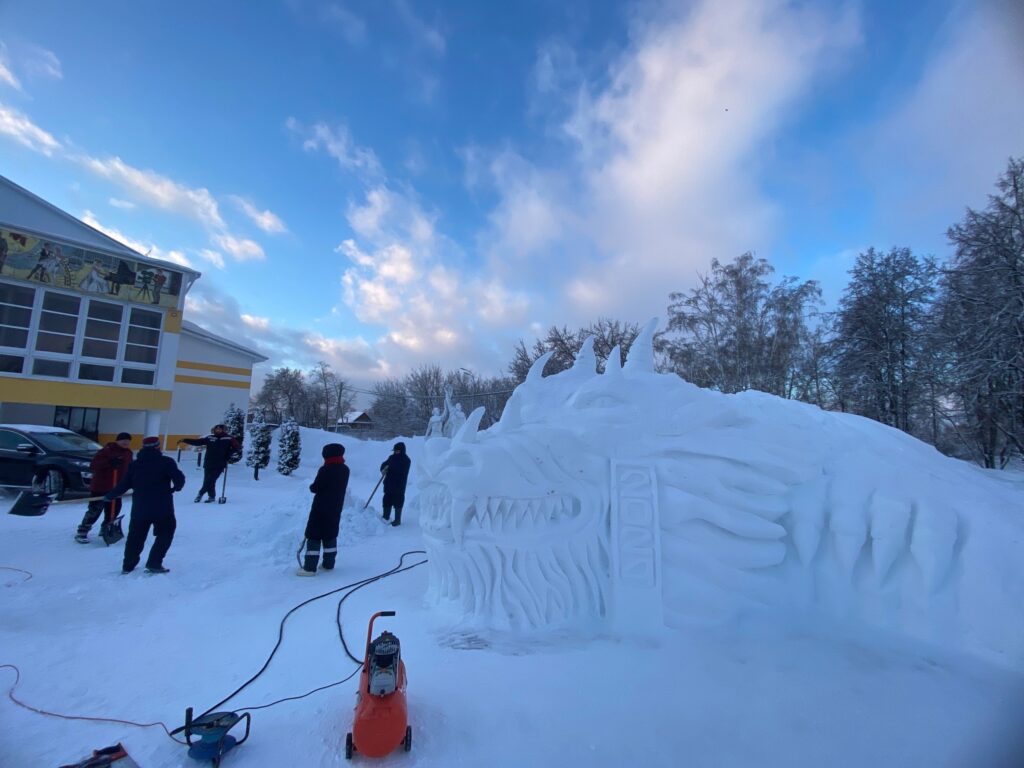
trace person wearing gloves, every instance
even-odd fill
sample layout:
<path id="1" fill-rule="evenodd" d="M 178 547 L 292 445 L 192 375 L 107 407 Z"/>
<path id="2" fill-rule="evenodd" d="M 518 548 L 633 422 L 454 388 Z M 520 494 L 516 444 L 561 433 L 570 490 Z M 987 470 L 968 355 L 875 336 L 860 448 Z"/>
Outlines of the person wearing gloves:
<path id="1" fill-rule="evenodd" d="M 404 442 L 398 442 L 394 445 L 392 455 L 382 463 L 380 469 L 384 473 L 383 488 L 383 519 L 389 522 L 393 508 L 395 516 L 392 526 L 399 526 L 401 522 L 402 511 L 404 504 L 406 487 L 411 461 L 406 454 L 406 447 Z"/>
<path id="2" fill-rule="evenodd" d="M 297 572 L 300 576 L 315 576 L 321 552 L 323 552 L 323 570 L 331 570 L 335 566 L 340 519 L 350 472 L 344 461 L 345 446 L 337 443 L 329 443 L 321 450 L 325 462 L 319 469 L 313 483 L 309 487 L 314 496 L 305 531 L 305 554 L 302 565 Z"/>
<path id="3" fill-rule="evenodd" d="M 173 498 L 173 493 L 181 491 L 185 484 L 185 477 L 171 457 L 161 454 L 159 437 L 146 437 L 136 459 L 130 464 L 119 484 L 105 495 L 104 500 L 109 502 L 123 495 L 129 490 L 133 491 L 131 515 L 125 545 L 122 573 L 127 574 L 133 571 L 138 564 L 151 526 L 154 534 L 154 542 L 150 550 L 145 569 L 149 573 L 160 574 L 170 572 L 163 564 L 163 559 L 171 545 L 176 527 Z"/>
<path id="4" fill-rule="evenodd" d="M 90 469 L 92 476 L 89 489 L 91 496 L 99 496 L 108 492 L 115 486 L 132 461 L 133 453 L 130 448 L 131 436 L 128 432 L 121 432 L 116 437 L 115 441 L 107 443 L 91 460 Z M 84 544 L 89 542 L 88 533 L 104 511 L 109 510 L 103 524 L 109 524 L 120 513 L 122 502 L 118 498 L 111 506 L 98 499 L 90 502 L 83 518 L 77 529 L 75 540 Z"/>

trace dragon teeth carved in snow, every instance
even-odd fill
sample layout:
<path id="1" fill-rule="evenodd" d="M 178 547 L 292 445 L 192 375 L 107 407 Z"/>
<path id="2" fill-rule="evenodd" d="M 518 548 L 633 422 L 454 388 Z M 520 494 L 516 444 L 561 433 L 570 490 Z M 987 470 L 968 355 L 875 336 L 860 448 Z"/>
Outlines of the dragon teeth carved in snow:
<path id="1" fill-rule="evenodd" d="M 597 374 L 591 339 L 584 343 L 572 368 L 549 378 L 540 375 L 548 356 L 541 357 L 510 399 L 499 423 L 481 433 L 479 408 L 453 439 L 429 439 L 420 469 L 420 514 L 430 559 L 430 597 L 470 620 L 500 628 L 545 628 L 593 622 L 622 628 L 675 625 L 693 618 L 726 617 L 748 606 L 784 606 L 825 610 L 934 638 L 966 638 L 961 645 L 1020 655 L 1023 624 L 1018 615 L 1016 638 L 1008 649 L 999 627 L 963 627 L 973 619 L 954 607 L 967 598 L 960 573 L 969 544 L 962 507 L 971 497 L 965 486 L 987 486 L 976 497 L 990 500 L 1003 488 L 903 433 L 864 419 L 754 392 L 728 396 L 698 388 L 673 375 L 653 371 L 652 320 L 634 343 L 624 367 L 615 349 L 604 374 Z M 1020 553 L 1001 551 L 997 561 L 1021 562 Z"/>

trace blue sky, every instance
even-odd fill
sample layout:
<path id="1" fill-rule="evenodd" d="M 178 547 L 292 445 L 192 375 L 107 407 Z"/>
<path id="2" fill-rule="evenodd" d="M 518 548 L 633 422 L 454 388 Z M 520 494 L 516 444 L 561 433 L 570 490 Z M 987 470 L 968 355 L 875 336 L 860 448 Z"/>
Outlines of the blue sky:
<path id="1" fill-rule="evenodd" d="M 364 384 L 427 363 L 501 373 L 518 338 L 532 339 L 550 324 L 584 324 L 603 316 L 641 322 L 665 314 L 668 292 L 688 289 L 714 256 L 725 262 L 750 249 L 787 274 L 822 281 L 827 298 L 836 299 L 857 250 L 900 245 L 946 257 L 945 229 L 969 206 L 981 206 L 1009 156 L 1024 152 L 1024 15 L 1012 2 L 782 2 L 770 0 L 517 3 L 307 0 L 252 3 L 33 2 L 0 3 L 0 172 L 75 215 L 152 255 L 188 263 L 204 273 L 190 295 L 187 317 L 263 350 L 274 364 L 308 366 L 323 358 L 354 383 Z"/>

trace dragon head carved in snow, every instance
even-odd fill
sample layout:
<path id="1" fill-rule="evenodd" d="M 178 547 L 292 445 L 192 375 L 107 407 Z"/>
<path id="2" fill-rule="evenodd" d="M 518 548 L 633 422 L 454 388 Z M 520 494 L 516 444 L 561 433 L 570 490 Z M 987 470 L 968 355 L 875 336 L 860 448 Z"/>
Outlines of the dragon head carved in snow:
<path id="1" fill-rule="evenodd" d="M 963 606 L 962 563 L 969 540 L 963 506 L 1008 493 L 1002 485 L 905 434 L 868 420 L 756 392 L 727 395 L 695 387 L 672 374 L 655 373 L 652 346 L 655 320 L 635 340 L 624 367 L 614 349 L 603 374 L 597 374 L 592 340 L 585 341 L 571 369 L 543 378 L 547 355 L 540 358 L 509 400 L 498 424 L 479 432 L 483 409 L 476 409 L 453 439 L 428 439 L 420 468 L 419 507 L 430 563 L 429 599 L 473 622 L 503 629 L 544 629 L 569 625 L 674 626 L 693 619 L 724 618 L 753 605 L 816 609 L 1006 656 L 1021 658 L 1024 621 L 1017 617 L 1015 648 L 1005 648 L 1003 633 Z"/>

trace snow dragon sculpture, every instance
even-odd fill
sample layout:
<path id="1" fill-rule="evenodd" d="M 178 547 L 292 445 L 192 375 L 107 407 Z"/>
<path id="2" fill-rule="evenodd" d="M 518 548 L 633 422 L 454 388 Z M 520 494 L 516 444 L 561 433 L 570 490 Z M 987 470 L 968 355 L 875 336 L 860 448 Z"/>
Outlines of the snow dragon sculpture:
<path id="1" fill-rule="evenodd" d="M 945 457 L 912 437 L 869 420 L 755 392 L 727 395 L 701 389 L 673 375 L 654 372 L 652 341 L 656 321 L 651 321 L 634 343 L 624 367 L 615 349 L 603 374 L 598 374 L 591 340 L 584 343 L 571 370 L 543 378 L 544 356 L 510 398 L 498 424 L 478 432 L 482 409 L 476 410 L 454 438 L 428 440 L 420 477 L 420 517 L 430 561 L 429 599 L 467 621 L 501 629 L 531 630 L 583 625 L 616 631 L 655 630 L 696 620 L 725 619 L 751 608 L 815 610 L 975 651 L 1016 664 L 1024 662 L 1024 529 L 1020 493 L 981 470 Z"/>

